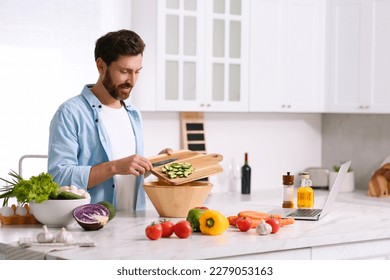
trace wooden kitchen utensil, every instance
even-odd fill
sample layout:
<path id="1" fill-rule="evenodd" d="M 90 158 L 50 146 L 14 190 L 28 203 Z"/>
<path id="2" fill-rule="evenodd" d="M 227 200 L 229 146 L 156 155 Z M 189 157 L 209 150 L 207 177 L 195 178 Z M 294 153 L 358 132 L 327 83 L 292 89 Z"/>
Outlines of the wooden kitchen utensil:
<path id="1" fill-rule="evenodd" d="M 193 173 L 192 173 L 187 177 L 171 179 L 162 171 L 162 166 L 159 166 L 152 168 L 151 172 L 160 179 L 161 179 L 173 185 L 179 185 L 194 181 L 222 172 L 223 168 L 218 163 L 223 160 L 223 156 L 219 154 L 206 154 L 206 155 L 188 150 L 181 150 L 169 155 L 162 155 L 151 158 L 147 158 L 153 163 L 157 162 L 171 158 L 176 158 L 178 159 L 169 164 L 176 163 L 190 163 L 194 169 Z"/>
<path id="2" fill-rule="evenodd" d="M 178 160 L 183 160 L 186 158 L 194 157 L 198 156 L 202 156 L 202 154 L 197 152 L 186 149 L 182 149 L 175 152 L 170 155 L 164 154 L 159 155 L 151 157 L 148 157 L 148 160 L 153 164 L 154 164 L 161 161 L 170 159 L 175 158 Z"/>

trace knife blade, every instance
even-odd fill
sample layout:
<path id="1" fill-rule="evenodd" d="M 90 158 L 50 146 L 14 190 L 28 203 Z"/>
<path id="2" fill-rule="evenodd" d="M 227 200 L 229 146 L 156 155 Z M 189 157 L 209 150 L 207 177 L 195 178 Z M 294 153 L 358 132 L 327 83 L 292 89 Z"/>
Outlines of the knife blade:
<path id="1" fill-rule="evenodd" d="M 163 160 L 158 162 L 152 163 L 152 166 L 155 167 L 170 163 L 177 160 L 179 158 L 171 158 L 169 159 Z"/>

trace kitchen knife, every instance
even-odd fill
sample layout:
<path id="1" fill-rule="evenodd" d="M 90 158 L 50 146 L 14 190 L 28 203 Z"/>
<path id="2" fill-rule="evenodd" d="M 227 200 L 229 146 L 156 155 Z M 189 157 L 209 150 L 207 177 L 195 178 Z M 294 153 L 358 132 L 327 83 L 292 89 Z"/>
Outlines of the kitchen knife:
<path id="1" fill-rule="evenodd" d="M 170 163 L 177 160 L 179 158 L 171 158 L 169 159 L 163 160 L 158 162 L 152 163 L 153 167 L 155 167 Z"/>

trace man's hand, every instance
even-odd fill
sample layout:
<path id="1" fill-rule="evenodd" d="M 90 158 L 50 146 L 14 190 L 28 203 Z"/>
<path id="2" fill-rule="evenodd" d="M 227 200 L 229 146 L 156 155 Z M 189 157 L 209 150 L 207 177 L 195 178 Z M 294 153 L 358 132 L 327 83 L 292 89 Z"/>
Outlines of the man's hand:
<path id="1" fill-rule="evenodd" d="M 171 155 L 173 152 L 174 151 L 170 148 L 166 148 L 158 153 L 160 154 L 158 155 L 164 154 Z"/>
<path id="2" fill-rule="evenodd" d="M 88 189 L 97 185 L 117 174 L 122 175 L 132 175 L 137 176 L 144 175 L 145 177 L 149 175 L 151 170 L 153 167 L 150 161 L 146 158 L 142 156 L 136 154 L 128 157 L 122 158 L 120 159 L 102 163 L 94 166 L 92 166 L 90 173 L 88 184 Z M 165 154 L 170 155 L 173 153 L 173 149 L 167 148 L 163 150 L 158 154 Z"/>
<path id="3" fill-rule="evenodd" d="M 125 175 L 129 175 L 129 174 L 137 176 L 145 174 L 145 173 L 150 171 L 153 166 L 152 165 L 148 159 L 142 156 L 136 154 L 125 158 L 119 159 L 116 165 L 117 166 L 117 170 L 116 174 Z"/>

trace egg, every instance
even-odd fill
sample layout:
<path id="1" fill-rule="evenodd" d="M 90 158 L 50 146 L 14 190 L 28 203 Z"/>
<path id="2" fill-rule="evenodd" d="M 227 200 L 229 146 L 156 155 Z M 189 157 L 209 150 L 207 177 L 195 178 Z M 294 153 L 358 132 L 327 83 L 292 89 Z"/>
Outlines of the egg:
<path id="1" fill-rule="evenodd" d="M 77 194 L 79 194 L 79 195 L 83 196 L 83 195 L 86 191 L 85 190 L 80 188 L 80 189 L 77 190 Z"/>
<path id="2" fill-rule="evenodd" d="M 3 206 L 1 209 L 1 215 L 4 217 L 9 217 L 15 214 L 14 213 L 14 212 L 12 208 L 7 206 Z"/>
<path id="3" fill-rule="evenodd" d="M 22 216 L 26 216 L 28 213 L 27 214 L 27 210 L 26 208 L 22 206 L 18 206 L 16 209 L 15 214 Z"/>
<path id="4" fill-rule="evenodd" d="M 60 191 L 65 191 L 69 190 L 69 186 L 62 186 L 60 187 L 59 188 Z"/>
<path id="5" fill-rule="evenodd" d="M 85 198 L 91 198 L 90 194 L 87 192 L 85 192 L 82 196 Z"/>

